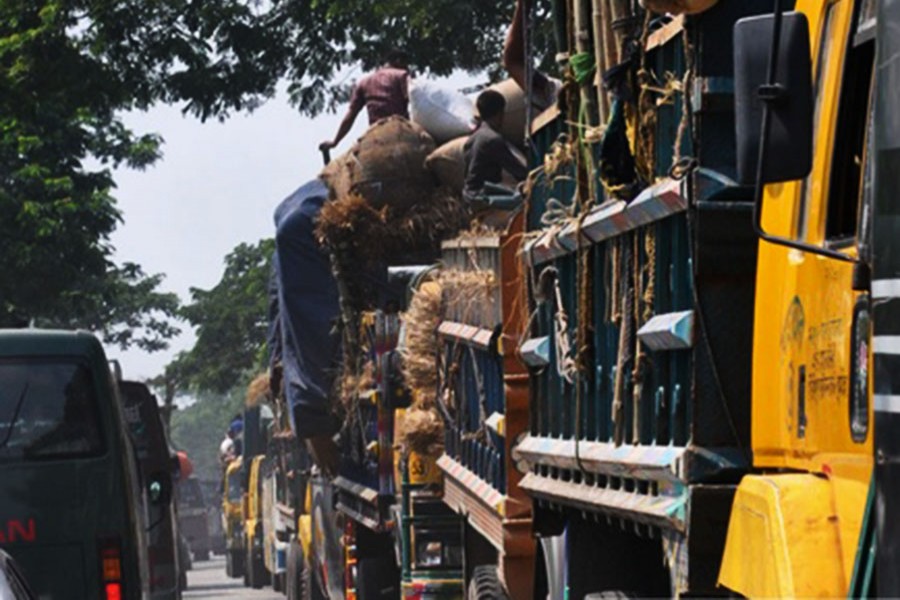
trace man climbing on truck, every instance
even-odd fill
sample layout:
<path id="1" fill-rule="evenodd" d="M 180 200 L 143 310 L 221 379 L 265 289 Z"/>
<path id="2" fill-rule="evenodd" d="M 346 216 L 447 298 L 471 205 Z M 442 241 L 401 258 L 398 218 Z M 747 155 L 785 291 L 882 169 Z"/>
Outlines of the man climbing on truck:
<path id="1" fill-rule="evenodd" d="M 354 87 L 348 110 L 340 125 L 336 136 L 333 140 L 322 142 L 319 149 L 324 152 L 329 151 L 339 145 L 352 128 L 360 112 L 366 107 L 370 125 L 382 119 L 393 116 L 409 117 L 408 105 L 409 101 L 408 90 L 409 71 L 408 66 L 408 56 L 403 50 L 393 49 L 388 54 L 384 66 L 360 80 Z"/>
<path id="2" fill-rule="evenodd" d="M 498 92 L 490 89 L 481 93 L 476 102 L 481 122 L 479 126 L 467 141 L 464 147 L 466 170 L 464 197 L 475 208 L 488 204 L 496 196 L 513 196 L 514 192 L 501 185 L 503 171 L 507 171 L 517 181 L 523 181 L 527 175 L 527 168 L 512 152 L 499 132 L 502 126 L 507 100 Z"/>

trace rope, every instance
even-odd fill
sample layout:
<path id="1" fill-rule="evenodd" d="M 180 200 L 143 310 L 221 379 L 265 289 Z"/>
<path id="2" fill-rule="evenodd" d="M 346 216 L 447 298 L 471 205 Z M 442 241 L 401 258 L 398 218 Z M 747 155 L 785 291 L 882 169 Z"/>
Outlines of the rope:
<path id="1" fill-rule="evenodd" d="M 641 433 L 643 426 L 643 415 L 641 410 L 643 389 L 644 359 L 645 355 L 639 338 L 635 335 L 633 339 L 635 360 L 632 372 L 632 380 L 633 384 L 632 395 L 633 426 L 632 441 L 636 443 L 641 443 Z M 640 259 L 641 255 L 639 234 L 635 233 L 633 237 L 633 281 L 634 303 L 632 317 L 635 331 L 643 324 L 642 314 L 642 304 L 644 293 L 645 280 L 643 275 L 644 271 Z"/>
<path id="2" fill-rule="evenodd" d="M 685 72 L 681 86 L 682 90 L 682 117 L 677 131 L 673 149 L 673 168 L 682 161 L 682 157 L 681 152 L 684 138 L 689 128 L 691 120 L 691 97 L 693 81 L 694 61 L 691 41 L 686 24 L 682 29 L 683 41 L 683 49 L 685 60 Z"/>
<path id="3" fill-rule="evenodd" d="M 652 82 L 652 75 L 647 65 L 646 43 L 650 33 L 651 11 L 646 12 L 639 44 L 640 66 L 637 75 L 637 80 L 640 90 L 636 107 L 637 132 L 634 147 L 635 162 L 639 177 L 644 181 L 651 183 L 654 179 L 654 133 L 656 117 L 656 106 L 650 94 L 653 90 Z"/>
<path id="4" fill-rule="evenodd" d="M 571 354 L 571 343 L 568 336 L 568 329 L 569 325 L 568 316 L 563 303 L 560 283 L 558 275 L 554 280 L 554 290 L 556 305 L 554 320 L 554 331 L 556 347 L 556 366 L 558 374 L 568 383 L 572 384 L 577 374 L 577 365 Z"/>
<path id="5" fill-rule="evenodd" d="M 621 445 L 624 441 L 624 398 L 626 385 L 625 368 L 630 361 L 633 344 L 633 303 L 634 297 L 629 286 L 630 278 L 626 276 L 631 270 L 631 255 L 629 246 L 623 242 L 619 252 L 619 261 L 618 268 L 625 277 L 623 294 L 624 300 L 621 315 L 620 332 L 617 356 L 614 396 L 612 410 L 612 419 L 614 426 L 614 441 L 616 445 Z"/>

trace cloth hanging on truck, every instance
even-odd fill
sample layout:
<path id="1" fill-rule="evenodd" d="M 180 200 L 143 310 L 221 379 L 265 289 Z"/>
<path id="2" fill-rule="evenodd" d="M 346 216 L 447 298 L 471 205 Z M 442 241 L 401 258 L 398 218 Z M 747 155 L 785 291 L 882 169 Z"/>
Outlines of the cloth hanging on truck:
<path id="1" fill-rule="evenodd" d="M 319 246 L 314 235 L 315 221 L 328 196 L 328 188 L 317 178 L 301 187 L 279 205 L 275 212 L 276 238 L 276 254 L 274 258 L 276 285 L 269 289 L 277 294 L 285 395 L 290 411 L 291 426 L 298 437 L 303 438 L 334 432 L 336 425 L 331 413 L 329 397 L 339 356 L 340 340 L 333 330 L 339 313 L 338 296 L 328 257 Z"/>

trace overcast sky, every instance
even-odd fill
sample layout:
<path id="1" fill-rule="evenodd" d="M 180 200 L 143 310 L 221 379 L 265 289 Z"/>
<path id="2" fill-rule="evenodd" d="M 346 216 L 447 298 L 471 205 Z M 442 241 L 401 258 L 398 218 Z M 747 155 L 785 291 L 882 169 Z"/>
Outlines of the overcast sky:
<path id="1" fill-rule="evenodd" d="M 212 121 L 204 124 L 172 107 L 160 107 L 148 112 L 129 115 L 126 121 L 137 133 L 156 132 L 164 136 L 163 159 L 145 172 L 122 170 L 116 174 L 116 195 L 125 220 L 112 237 L 117 262 L 131 261 L 140 264 L 148 274 L 163 273 L 166 277 L 161 289 L 177 293 L 184 303 L 189 300 L 190 287 L 211 288 L 218 282 L 223 272 L 225 255 L 241 242 L 254 243 L 275 233 L 271 214 L 280 201 L 322 169 L 319 142 L 333 137 L 343 114 L 325 114 L 313 120 L 299 116 L 282 95 L 249 115 L 239 114 L 222 123 Z M 136 350 L 124 352 L 109 347 L 110 358 L 119 358 L 127 378 L 144 379 L 157 375 L 178 351 L 191 348 L 194 337 L 189 330 L 172 343 L 171 350 L 150 355 Z M 366 120 L 364 113 L 337 151 L 344 152 L 365 130 Z M 458 88 L 472 85 L 477 80 L 462 74 L 448 81 L 448 86 Z"/>

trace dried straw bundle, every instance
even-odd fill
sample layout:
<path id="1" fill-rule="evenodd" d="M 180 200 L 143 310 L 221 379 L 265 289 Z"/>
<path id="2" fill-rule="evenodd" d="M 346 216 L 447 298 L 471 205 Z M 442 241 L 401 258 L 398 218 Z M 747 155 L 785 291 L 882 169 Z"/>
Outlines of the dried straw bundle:
<path id="1" fill-rule="evenodd" d="M 426 409 L 418 407 L 413 407 L 405 413 L 400 429 L 400 441 L 401 449 L 407 453 L 411 451 L 426 456 L 439 456 L 443 451 L 444 427 L 443 421 L 435 409 Z"/>
<path id="2" fill-rule="evenodd" d="M 336 388 L 338 392 L 340 400 L 346 410 L 352 413 L 352 408 L 360 395 L 373 389 L 376 383 L 374 364 L 370 361 L 366 361 L 359 373 L 355 372 L 348 368 L 345 369 L 336 383 Z"/>
<path id="3" fill-rule="evenodd" d="M 427 409 L 434 405 L 437 382 L 437 363 L 440 347 L 437 330 L 442 318 L 442 287 L 439 281 L 431 281 L 423 284 L 413 295 L 408 310 L 402 316 L 406 330 L 404 347 L 401 352 L 402 361 L 402 374 L 407 385 L 415 394 L 415 406 Z"/>
<path id="4" fill-rule="evenodd" d="M 467 208 L 463 201 L 445 188 L 434 190 L 428 198 L 407 208 L 388 206 L 376 208 L 359 194 L 349 194 L 327 202 L 323 207 L 318 219 L 316 233 L 319 242 L 332 251 L 339 250 L 346 253 L 348 257 L 366 264 L 380 261 L 409 263 L 412 259 L 424 254 L 432 258 L 439 252 L 440 242 L 455 235 L 468 224 L 469 216 Z"/>
<path id="5" fill-rule="evenodd" d="M 256 406 L 268 400 L 270 395 L 270 378 L 268 373 L 261 373 L 249 384 L 247 390 L 245 398 L 245 403 L 246 407 L 251 408 Z"/>

